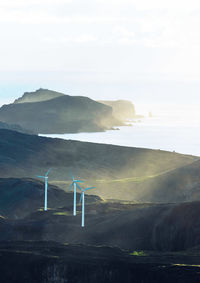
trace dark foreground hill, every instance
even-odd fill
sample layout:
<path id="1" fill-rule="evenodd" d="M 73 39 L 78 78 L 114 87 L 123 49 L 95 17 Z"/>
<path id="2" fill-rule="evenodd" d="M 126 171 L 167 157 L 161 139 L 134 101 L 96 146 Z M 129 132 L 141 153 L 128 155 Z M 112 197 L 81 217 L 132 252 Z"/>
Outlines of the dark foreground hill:
<path id="1" fill-rule="evenodd" d="M 199 255 L 187 257 L 181 254 L 169 254 L 165 257 L 159 254 L 142 256 L 130 256 L 127 251 L 122 251 L 116 248 L 73 245 L 65 245 L 54 242 L 18 242 L 0 242 L 0 261 L 1 283 L 12 283 L 16 282 L 25 283 L 52 283 L 117 283 L 139 283 L 143 282 L 148 283 L 169 283 L 167 282 L 184 283 L 199 282 L 199 266 L 198 268 Z M 192 261 L 194 265 L 190 265 Z"/>
<path id="2" fill-rule="evenodd" d="M 112 116 L 112 108 L 106 105 L 102 104 L 83 96 L 73 96 L 65 95 L 53 91 L 40 89 L 34 93 L 25 93 L 23 97 L 19 99 L 12 104 L 4 105 L 0 108 L 0 120 L 7 123 L 16 123 L 22 127 L 41 134 L 75 133 L 76 132 L 88 132 L 103 131 L 106 129 L 110 129 L 115 126 L 124 124 Z"/>
<path id="3" fill-rule="evenodd" d="M 2 215 L 0 219 L 0 241 L 9 240 L 34 240 L 67 242 L 73 244 L 117 246 L 122 249 L 135 250 L 178 251 L 190 249 L 200 245 L 200 222 L 199 218 L 200 210 L 200 202 L 187 202 L 179 204 L 136 204 L 128 202 L 115 202 L 101 200 L 98 196 L 86 195 L 85 199 L 86 203 L 85 210 L 85 227 L 81 229 L 81 204 L 79 203 L 80 193 L 77 193 L 77 217 L 72 216 L 73 204 L 73 193 L 67 193 L 53 186 L 49 186 L 48 193 L 48 211 L 43 211 L 44 197 L 44 184 L 36 180 L 28 179 L 0 179 L 0 214 Z"/>
<path id="4" fill-rule="evenodd" d="M 77 204 L 77 216 L 72 216 L 72 207 L 68 206 L 63 208 L 51 209 L 46 212 L 42 211 L 37 211 L 27 216 L 23 219 L 14 220 L 5 218 L 0 219 L 0 228 L 2 232 L 0 235 L 0 240 L 16 240 L 57 241 L 65 243 L 91 245 L 100 245 L 113 246 L 133 251 L 136 250 L 144 250 L 149 251 L 151 250 L 163 252 L 170 251 L 182 251 L 200 246 L 200 223 L 199 219 L 200 207 L 200 202 L 196 202 L 179 204 L 124 204 L 100 201 L 102 202 L 89 203 L 89 199 L 87 195 L 86 199 L 85 216 L 85 227 L 81 228 L 81 205 Z"/>

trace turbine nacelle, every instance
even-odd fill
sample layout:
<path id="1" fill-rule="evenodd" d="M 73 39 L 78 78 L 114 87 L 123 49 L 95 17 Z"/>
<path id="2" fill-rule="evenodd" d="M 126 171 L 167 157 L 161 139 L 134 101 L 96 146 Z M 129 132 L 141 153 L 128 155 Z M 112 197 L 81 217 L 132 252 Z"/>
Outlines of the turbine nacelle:
<path id="1" fill-rule="evenodd" d="M 48 175 L 51 170 L 51 168 L 48 168 L 50 169 L 46 172 L 45 176 L 38 176 L 36 177 L 41 178 L 48 179 Z"/>
<path id="2" fill-rule="evenodd" d="M 48 176 L 36 176 L 39 178 L 48 179 Z"/>
<path id="3" fill-rule="evenodd" d="M 79 185 L 76 183 L 84 183 L 84 181 L 80 180 L 75 180 L 72 174 L 72 178 L 73 180 L 68 190 L 69 192 L 72 188 L 74 184 L 75 185 L 76 184 L 79 189 L 81 189 Z"/>

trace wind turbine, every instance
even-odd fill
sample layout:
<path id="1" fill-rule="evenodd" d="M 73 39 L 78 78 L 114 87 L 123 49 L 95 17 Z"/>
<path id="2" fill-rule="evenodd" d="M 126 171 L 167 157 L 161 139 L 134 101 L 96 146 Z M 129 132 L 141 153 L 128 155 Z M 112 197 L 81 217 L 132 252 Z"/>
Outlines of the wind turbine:
<path id="1" fill-rule="evenodd" d="M 76 191 L 77 185 L 81 190 L 80 185 L 79 187 L 77 183 L 83 183 L 83 181 L 79 180 L 75 180 L 72 174 L 71 173 L 72 179 L 73 181 L 68 190 L 69 191 L 71 190 L 74 185 L 74 198 L 73 211 L 73 215 L 76 216 Z"/>
<path id="2" fill-rule="evenodd" d="M 85 216 L 85 194 L 84 196 L 85 191 L 92 189 L 96 188 L 95 187 L 91 187 L 84 189 L 83 189 L 79 186 L 77 186 L 81 189 L 82 193 L 81 191 L 80 203 L 82 200 L 82 225 L 80 226 L 84 227 L 85 225 L 84 226 L 84 222 L 85 218 L 84 220 Z"/>
<path id="3" fill-rule="evenodd" d="M 44 207 L 44 211 L 47 211 L 47 196 L 48 182 L 48 175 L 51 169 L 51 168 L 46 172 L 45 176 L 36 176 L 39 178 L 44 178 L 45 182 L 45 194 Z"/>

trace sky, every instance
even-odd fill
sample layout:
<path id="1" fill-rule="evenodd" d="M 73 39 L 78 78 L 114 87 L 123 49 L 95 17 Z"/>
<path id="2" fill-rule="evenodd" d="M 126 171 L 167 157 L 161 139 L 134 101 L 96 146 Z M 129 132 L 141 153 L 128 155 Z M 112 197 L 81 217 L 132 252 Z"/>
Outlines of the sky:
<path id="1" fill-rule="evenodd" d="M 61 91 L 67 94 L 88 96 L 94 99 L 130 99 L 139 105 L 182 104 L 186 105 L 190 104 L 197 105 L 200 101 L 200 31 L 200 0 L 164 0 L 67 0 L 0 0 L 0 32 L 1 36 L 0 53 L 0 104 L 11 102 L 26 91 L 32 91 L 41 87 Z"/>

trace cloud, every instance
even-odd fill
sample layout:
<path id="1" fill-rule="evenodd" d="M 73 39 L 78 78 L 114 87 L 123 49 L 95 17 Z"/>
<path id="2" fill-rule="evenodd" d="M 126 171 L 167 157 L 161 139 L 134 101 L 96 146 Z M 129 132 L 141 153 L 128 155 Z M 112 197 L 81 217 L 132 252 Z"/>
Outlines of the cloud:
<path id="1" fill-rule="evenodd" d="M 155 0 L 84 0 L 6 0 L 1 0 L 0 5 L 1 52 L 0 57 L 2 68 L 6 66 L 17 69 L 23 66 L 37 66 L 37 60 L 55 69 L 56 61 L 63 61 L 67 64 L 73 57 L 76 63 L 76 68 L 82 69 L 82 65 L 86 65 L 85 56 L 93 57 L 90 63 L 93 69 L 103 68 L 107 69 L 108 63 L 114 70 L 119 65 L 131 72 L 131 67 L 145 72 L 146 68 L 152 71 L 156 60 L 157 72 L 165 70 L 169 72 L 188 72 L 189 68 L 194 70 L 197 75 L 198 71 L 194 64 L 200 63 L 199 53 L 200 43 L 199 27 L 200 23 L 200 2 L 193 0 L 172 0 L 165 1 Z M 128 64 L 131 56 L 132 66 Z M 81 54 L 77 60 L 77 54 Z"/>
<path id="2" fill-rule="evenodd" d="M 81 1 L 63 0 L 38 0 L 30 1 L 18 0 L 17 2 L 13 0 L 9 0 L 0 2 L 0 23 L 9 24 L 18 24 L 35 25 L 35 29 L 48 25 L 56 25 L 59 31 L 59 26 L 64 25 L 67 31 L 70 24 L 70 30 L 78 30 L 78 25 L 80 33 L 73 36 L 68 31 L 65 35 L 61 34 L 57 37 L 63 38 L 62 42 L 74 42 L 74 44 L 85 42 L 94 42 L 94 37 L 97 44 L 97 37 L 99 40 L 99 44 L 114 44 L 131 45 L 140 44 L 149 47 L 162 47 L 166 48 L 198 45 L 200 44 L 200 37 L 198 31 L 198 27 L 200 23 L 199 15 L 196 11 L 200 7 L 200 3 L 194 0 L 190 0 L 190 4 L 184 0 L 180 2 L 177 0 L 160 1 L 156 0 L 142 0 L 138 1 L 132 0 L 106 0 L 92 0 L 94 1 L 86 0 L 82 6 Z M 91 39 L 84 39 L 82 34 L 90 34 Z M 52 40 L 53 42 L 53 35 L 47 35 Z M 55 36 L 55 41 L 58 41 Z M 82 30 L 84 26 L 85 31 Z"/>
<path id="3" fill-rule="evenodd" d="M 44 38 L 44 42 L 46 42 L 48 44 L 61 44 L 74 45 L 86 44 L 94 42 L 97 42 L 98 38 L 94 36 L 89 34 L 83 34 L 79 36 L 66 37 L 60 36 L 62 37 L 48 37 Z"/>
<path id="4" fill-rule="evenodd" d="M 36 5 L 47 5 L 52 4 L 56 5 L 72 3 L 74 1 L 72 0 L 27 0 L 29 1 L 23 0 L 17 0 L 19 1 L 11 0 L 2 0 L 0 3 L 0 7 L 8 8 L 12 8 L 16 9 L 16 8 L 24 6 L 25 7 Z"/>

